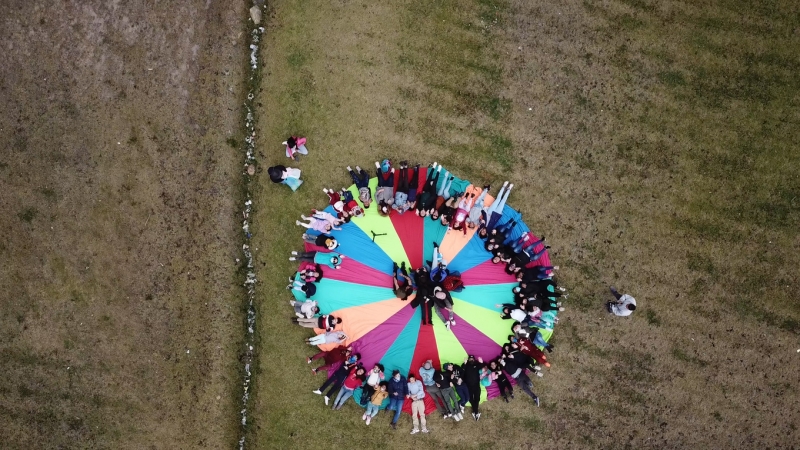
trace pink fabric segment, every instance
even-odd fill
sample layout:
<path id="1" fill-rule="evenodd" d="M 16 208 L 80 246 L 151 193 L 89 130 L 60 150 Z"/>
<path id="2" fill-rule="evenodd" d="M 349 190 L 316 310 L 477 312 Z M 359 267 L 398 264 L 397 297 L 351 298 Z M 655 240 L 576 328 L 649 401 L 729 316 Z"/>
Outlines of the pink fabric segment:
<path id="1" fill-rule="evenodd" d="M 536 261 L 529 263 L 526 267 L 543 266 L 550 266 L 551 262 L 548 251 L 544 251 L 546 252 Z M 533 248 L 528 251 L 532 254 L 534 254 L 539 251 L 540 251 L 544 248 L 544 244 L 540 243 Z M 541 239 L 537 236 L 536 236 L 531 232 L 530 234 L 532 239 L 535 241 Z"/>
<path id="2" fill-rule="evenodd" d="M 484 334 L 461 317 L 454 313 L 454 318 L 456 321 L 456 326 L 451 327 L 451 331 L 455 334 L 459 342 L 468 354 L 483 358 L 485 362 L 495 358 L 501 353 L 502 349 L 494 340 Z"/>
<path id="3" fill-rule="evenodd" d="M 493 264 L 491 260 L 488 260 L 462 273 L 462 279 L 465 286 L 487 284 L 496 284 L 516 282 L 516 278 L 512 275 L 507 274 L 503 264 Z M 547 256 L 543 255 L 540 260 Z"/>

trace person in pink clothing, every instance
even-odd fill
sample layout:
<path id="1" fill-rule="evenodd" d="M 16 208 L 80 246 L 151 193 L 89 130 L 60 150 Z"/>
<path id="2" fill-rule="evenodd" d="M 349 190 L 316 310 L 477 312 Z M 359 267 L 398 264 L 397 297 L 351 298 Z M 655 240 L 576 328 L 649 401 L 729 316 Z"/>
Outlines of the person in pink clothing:
<path id="1" fill-rule="evenodd" d="M 475 196 L 474 192 L 469 192 L 464 195 L 459 202 L 456 210 L 452 217 L 449 225 L 449 229 L 462 230 L 465 235 L 467 234 L 467 227 L 465 226 L 465 222 L 468 218 L 471 210 L 475 201 Z"/>
<path id="2" fill-rule="evenodd" d="M 291 159 L 296 161 L 299 157 L 298 154 L 307 155 L 308 151 L 305 144 L 308 140 L 304 137 L 290 136 L 286 141 L 282 143 L 286 148 L 286 156 Z"/>
<path id="3" fill-rule="evenodd" d="M 305 223 L 301 221 L 296 221 L 297 225 L 324 233 L 334 230 L 342 230 L 336 227 L 340 222 L 337 218 L 329 213 L 322 211 L 323 212 L 316 211 L 311 218 L 301 215 L 301 219 L 309 221 L 309 223 Z"/>

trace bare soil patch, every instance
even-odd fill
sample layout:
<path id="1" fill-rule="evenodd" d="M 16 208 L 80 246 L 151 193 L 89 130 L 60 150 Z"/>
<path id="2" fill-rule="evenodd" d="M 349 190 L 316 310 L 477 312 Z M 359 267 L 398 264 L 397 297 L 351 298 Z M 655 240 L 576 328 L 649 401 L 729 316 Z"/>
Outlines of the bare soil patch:
<path id="1" fill-rule="evenodd" d="M 0 439 L 4 448 L 226 448 L 236 443 L 239 379 L 237 361 L 242 326 L 240 282 L 234 261 L 239 255 L 238 204 L 241 154 L 229 144 L 238 136 L 246 53 L 242 23 L 248 7 L 243 3 L 63 2 L 47 3 L 5 2 L 0 8 L 0 31 L 4 60 L 0 70 L 0 146 L 0 204 L 4 213 L 0 223 L 0 289 L 2 293 L 0 323 Z"/>

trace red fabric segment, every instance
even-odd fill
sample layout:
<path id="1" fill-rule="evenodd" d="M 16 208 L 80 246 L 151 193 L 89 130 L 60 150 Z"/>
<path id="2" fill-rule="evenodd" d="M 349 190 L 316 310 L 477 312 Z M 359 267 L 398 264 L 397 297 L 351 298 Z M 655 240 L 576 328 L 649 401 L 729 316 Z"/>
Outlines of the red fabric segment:
<path id="1" fill-rule="evenodd" d="M 432 398 L 426 391 L 426 395 L 423 399 L 425 406 L 425 412 L 426 416 L 436 411 L 436 407 Z M 412 401 L 407 398 L 403 405 L 402 411 L 407 414 L 411 415 L 412 411 L 411 406 Z"/>
<path id="2" fill-rule="evenodd" d="M 419 369 L 428 359 L 432 360 L 433 367 L 439 370 L 441 366 L 433 326 L 429 325 L 421 325 L 418 336 L 417 345 L 412 360 L 410 368 L 410 372 L 415 374 L 418 380 L 422 380 L 419 374 Z M 436 410 L 435 405 L 431 399 L 430 401 L 430 396 L 426 394 L 425 401 L 426 406 L 425 413 L 428 414 Z M 410 403 L 409 405 L 409 414 L 410 412 Z"/>
<path id="3" fill-rule="evenodd" d="M 406 268 L 410 271 L 419 267 L 423 264 L 423 247 L 424 225 L 423 219 L 416 215 L 412 209 L 401 215 L 395 211 L 391 213 L 390 218 L 397 233 L 400 239 L 411 266 Z"/>
<path id="4" fill-rule="evenodd" d="M 508 283 L 517 282 L 515 277 L 506 273 L 505 269 L 505 265 L 501 263 L 493 264 L 491 260 L 488 260 L 468 270 L 460 275 L 465 286 L 475 285 Z M 539 260 L 540 261 L 546 257 L 544 254 Z"/>

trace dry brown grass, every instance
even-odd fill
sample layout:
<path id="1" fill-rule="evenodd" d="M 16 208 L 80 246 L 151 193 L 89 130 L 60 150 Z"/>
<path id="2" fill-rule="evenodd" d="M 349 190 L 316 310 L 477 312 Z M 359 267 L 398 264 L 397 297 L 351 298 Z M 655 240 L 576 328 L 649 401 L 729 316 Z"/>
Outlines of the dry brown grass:
<path id="1" fill-rule="evenodd" d="M 239 153 L 224 142 L 239 132 L 246 45 L 240 36 L 246 6 L 242 2 L 198 4 L 130 2 L 114 6 L 106 2 L 4 3 L 0 8 L 0 32 L 4 62 L 0 68 L 0 139 L 3 155 L 0 165 L 0 203 L 4 212 L 0 225 L 0 311 L 0 448 L 228 448 L 236 441 L 239 379 L 236 357 L 242 329 L 240 310 L 242 293 L 234 264 L 239 244 Z"/>
<path id="2" fill-rule="evenodd" d="M 772 2 L 765 6 L 733 1 L 693 3 L 639 1 L 535 3 L 522 1 L 456 0 L 429 2 L 409 0 L 387 6 L 364 2 L 274 2 L 268 26 L 262 121 L 268 164 L 283 160 L 278 144 L 289 132 L 309 135 L 311 156 L 301 161 L 307 183 L 295 194 L 267 184 L 258 199 L 260 229 L 255 236 L 269 264 L 262 270 L 261 357 L 253 440 L 264 448 L 343 446 L 409 448 L 424 444 L 441 448 L 737 448 L 754 445 L 786 449 L 798 443 L 798 308 L 792 294 L 798 290 L 798 133 L 797 7 L 790 2 Z M 289 328 L 282 285 L 293 267 L 282 258 L 301 241 L 293 220 L 304 210 L 324 203 L 320 188 L 347 183 L 345 164 L 367 164 L 383 156 L 424 162 L 438 160 L 468 179 L 495 182 L 509 177 L 518 187 L 510 202 L 522 210 L 529 225 L 555 243 L 551 255 L 563 268 L 560 281 L 571 289 L 570 306 L 555 334 L 554 366 L 536 386 L 544 401 L 540 410 L 521 398 L 511 403 L 489 402 L 482 422 L 454 424 L 432 419 L 432 433 L 424 438 L 391 431 L 382 419 L 365 429 L 353 404 L 338 413 L 330 412 L 311 391 L 322 381 L 307 374 L 301 330 Z M 630 320 L 609 318 L 601 309 L 611 283 L 637 296 L 641 307 Z"/>

